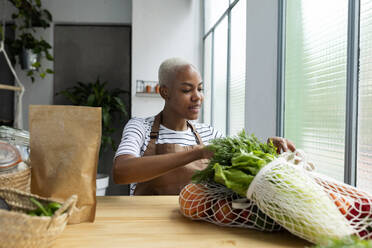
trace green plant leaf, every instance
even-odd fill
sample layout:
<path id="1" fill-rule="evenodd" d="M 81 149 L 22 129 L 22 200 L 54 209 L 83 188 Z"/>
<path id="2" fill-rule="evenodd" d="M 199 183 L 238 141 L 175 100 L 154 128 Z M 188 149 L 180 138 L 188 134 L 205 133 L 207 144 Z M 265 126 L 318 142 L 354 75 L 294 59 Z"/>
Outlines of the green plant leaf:
<path id="1" fill-rule="evenodd" d="M 118 97 L 114 97 L 115 102 L 116 101 L 118 108 L 124 115 L 125 116 L 127 116 L 127 112 L 125 108 L 125 106 L 122 100 Z"/>
<path id="2" fill-rule="evenodd" d="M 92 95 L 88 95 L 90 96 L 88 97 L 86 105 L 89 106 L 94 106 L 94 102 L 96 97 L 94 94 L 90 94 Z"/>
<path id="3" fill-rule="evenodd" d="M 47 60 L 52 61 L 54 60 L 53 56 L 49 53 L 45 53 L 45 57 L 46 55 Z"/>
<path id="4" fill-rule="evenodd" d="M 106 108 L 102 108 L 102 113 L 103 123 L 103 127 L 109 127 L 109 126 L 111 122 L 111 117 L 109 112 L 108 112 Z"/>
<path id="5" fill-rule="evenodd" d="M 36 62 L 31 65 L 36 68 L 40 68 L 41 66 L 40 62 Z"/>

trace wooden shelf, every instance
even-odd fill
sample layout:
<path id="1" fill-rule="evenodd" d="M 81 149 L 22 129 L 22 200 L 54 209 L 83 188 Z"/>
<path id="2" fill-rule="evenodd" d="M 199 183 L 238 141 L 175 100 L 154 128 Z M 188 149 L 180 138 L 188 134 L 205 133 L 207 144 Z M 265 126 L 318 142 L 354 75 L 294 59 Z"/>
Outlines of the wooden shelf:
<path id="1" fill-rule="evenodd" d="M 0 90 L 4 90 L 17 91 L 22 91 L 21 87 L 15 86 L 10 85 L 0 84 Z"/>
<path id="2" fill-rule="evenodd" d="M 156 93 L 150 93 L 140 92 L 136 92 L 136 93 L 135 95 L 139 97 L 150 97 L 161 98 L 160 94 Z"/>

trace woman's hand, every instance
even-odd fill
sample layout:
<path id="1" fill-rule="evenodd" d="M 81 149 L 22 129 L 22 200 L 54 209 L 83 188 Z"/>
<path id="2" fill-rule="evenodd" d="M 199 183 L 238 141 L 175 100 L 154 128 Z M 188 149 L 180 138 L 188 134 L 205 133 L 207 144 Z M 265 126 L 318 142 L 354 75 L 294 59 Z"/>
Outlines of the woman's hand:
<path id="1" fill-rule="evenodd" d="M 206 147 L 206 146 L 201 145 L 197 145 L 195 148 L 200 152 L 200 159 L 209 159 L 213 156 L 214 152 Z"/>
<path id="2" fill-rule="evenodd" d="M 287 152 L 288 151 L 292 151 L 292 152 L 296 150 L 296 148 L 293 142 L 285 138 L 279 137 L 270 137 L 267 142 L 269 143 L 271 140 L 273 143 L 273 144 L 277 149 L 277 153 Z"/>
<path id="3" fill-rule="evenodd" d="M 191 162 L 201 159 L 210 159 L 213 155 L 213 151 L 200 144 L 193 149 L 178 152 L 140 157 L 136 157 L 133 155 L 121 155 L 117 157 L 114 162 L 113 173 L 113 178 L 115 183 L 120 184 L 138 183 L 148 181 L 163 175 L 176 168 L 182 167 Z"/>

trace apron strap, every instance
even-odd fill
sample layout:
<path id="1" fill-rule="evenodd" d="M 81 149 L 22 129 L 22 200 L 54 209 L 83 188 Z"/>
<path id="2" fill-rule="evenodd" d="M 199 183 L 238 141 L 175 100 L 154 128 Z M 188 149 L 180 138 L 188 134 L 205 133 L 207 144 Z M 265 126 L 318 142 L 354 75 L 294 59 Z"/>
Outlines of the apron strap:
<path id="1" fill-rule="evenodd" d="M 162 118 L 162 112 L 161 112 L 155 116 L 154 121 L 150 134 L 150 139 L 149 144 L 151 143 L 155 143 L 159 135 L 159 131 L 160 125 Z M 187 120 L 187 124 L 191 129 L 196 138 L 196 141 L 198 145 L 204 145 L 200 136 L 193 125 L 188 121 Z"/>
<path id="2" fill-rule="evenodd" d="M 148 145 L 153 144 L 155 144 L 155 142 L 157 139 L 159 135 L 159 131 L 161 119 L 162 118 L 161 113 L 163 112 L 161 112 L 155 116 L 154 121 L 150 134 L 150 140 Z"/>
<path id="3" fill-rule="evenodd" d="M 197 132 L 195 127 L 188 121 L 187 122 L 187 123 L 190 127 L 192 131 L 196 137 L 197 144 L 199 145 L 203 145 L 203 142 L 198 132 Z"/>

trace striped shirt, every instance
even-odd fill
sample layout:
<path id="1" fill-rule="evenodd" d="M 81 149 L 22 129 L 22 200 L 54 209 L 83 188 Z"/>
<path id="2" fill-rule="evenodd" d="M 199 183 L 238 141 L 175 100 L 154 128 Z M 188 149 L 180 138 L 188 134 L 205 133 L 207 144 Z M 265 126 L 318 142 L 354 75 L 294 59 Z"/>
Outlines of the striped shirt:
<path id="1" fill-rule="evenodd" d="M 120 144 L 116 152 L 115 157 L 126 154 L 135 156 L 136 157 L 142 157 L 150 140 L 150 134 L 155 117 L 153 116 L 146 118 L 134 118 L 130 119 L 124 128 Z M 154 142 L 157 144 L 177 144 L 183 146 L 197 145 L 196 138 L 190 127 L 184 131 L 177 131 L 169 129 L 160 124 L 158 139 Z M 207 124 L 192 122 L 196 130 L 199 134 L 202 140 L 204 145 L 208 145 L 213 139 L 222 137 L 222 134 Z"/>

